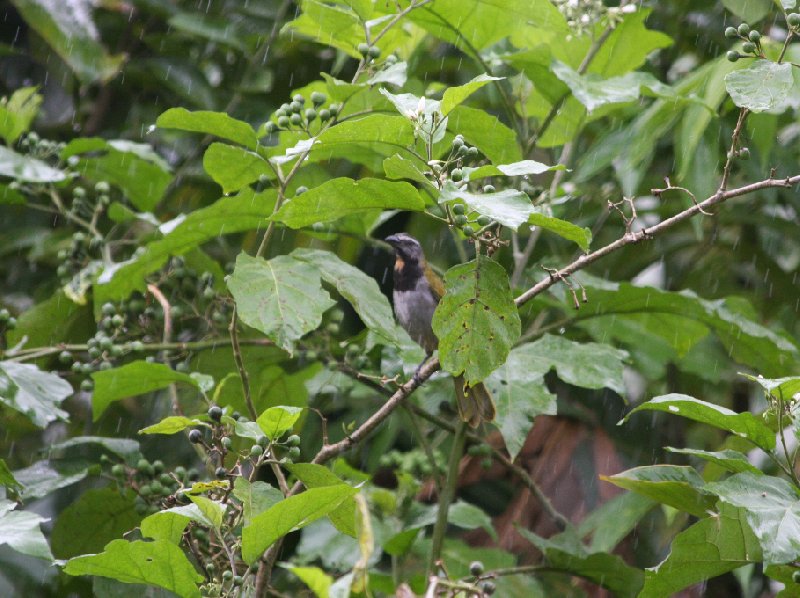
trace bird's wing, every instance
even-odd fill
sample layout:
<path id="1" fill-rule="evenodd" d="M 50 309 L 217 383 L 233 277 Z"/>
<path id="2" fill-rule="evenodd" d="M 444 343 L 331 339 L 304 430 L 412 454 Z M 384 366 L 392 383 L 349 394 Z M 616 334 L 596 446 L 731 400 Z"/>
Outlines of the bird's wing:
<path id="1" fill-rule="evenodd" d="M 443 280 L 426 264 L 424 268 L 424 273 L 430 287 L 433 295 L 438 302 L 444 294 L 445 290 Z"/>

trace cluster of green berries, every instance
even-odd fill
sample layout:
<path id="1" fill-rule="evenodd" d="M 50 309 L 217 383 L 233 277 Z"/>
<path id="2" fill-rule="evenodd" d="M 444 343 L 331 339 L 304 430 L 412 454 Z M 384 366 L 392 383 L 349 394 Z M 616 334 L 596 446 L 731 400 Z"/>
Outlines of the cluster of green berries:
<path id="1" fill-rule="evenodd" d="M 265 131 L 269 134 L 294 127 L 299 128 L 306 128 L 318 118 L 323 123 L 335 118 L 339 114 L 340 106 L 336 104 L 331 104 L 326 108 L 321 108 L 327 100 L 327 96 L 321 92 L 313 92 L 310 96 L 312 107 L 306 107 L 306 98 L 301 94 L 294 95 L 290 103 L 284 103 L 274 114 L 275 120 L 269 120 L 264 125 Z"/>
<path id="2" fill-rule="evenodd" d="M 434 450 L 437 471 L 434 473 L 434 466 L 424 451 L 420 449 L 416 449 L 407 452 L 395 451 L 391 451 L 381 456 L 378 463 L 382 467 L 396 469 L 402 472 L 407 473 L 418 479 L 426 478 L 436 473 L 444 473 L 445 469 L 444 464 L 446 460 L 439 451 Z"/>
<path id="3" fill-rule="evenodd" d="M 485 569 L 484 564 L 480 561 L 474 561 L 470 563 L 469 571 L 471 576 L 477 580 L 483 576 Z M 496 590 L 496 585 L 490 580 L 485 580 L 479 586 L 483 594 L 483 595 L 490 596 L 494 594 Z"/>
<path id="4" fill-rule="evenodd" d="M 461 134 L 455 136 L 452 142 L 450 155 L 451 159 L 456 159 L 460 161 L 468 161 L 477 159 L 479 152 L 478 148 L 473 146 L 469 146 L 465 141 Z M 458 182 L 454 177 L 454 181 Z"/>
<path id="5" fill-rule="evenodd" d="M 357 49 L 359 53 L 363 58 L 365 62 L 369 62 L 376 59 L 380 57 L 381 51 L 379 47 L 367 44 L 362 42 L 363 43 L 358 44 Z"/>
<path id="6" fill-rule="evenodd" d="M 17 325 L 17 319 L 11 315 L 10 311 L 3 307 L 0 311 L 0 330 L 6 331 L 15 329 Z"/>
<path id="7" fill-rule="evenodd" d="M 452 221 L 455 226 L 459 227 L 464 235 L 468 237 L 473 237 L 482 230 L 494 224 L 494 221 L 489 217 L 481 214 L 471 221 L 472 214 L 468 215 L 465 204 L 459 203 L 455 203 L 451 205 Z M 483 188 L 485 192 L 492 192 L 494 189 L 487 185 Z M 486 187 L 490 187 L 491 191 L 486 191 Z"/>
<path id="8" fill-rule="evenodd" d="M 135 508 L 139 514 L 144 515 L 151 514 L 159 511 L 162 505 L 170 505 L 179 500 L 185 502 L 186 500 L 179 491 L 183 487 L 199 479 L 199 473 L 193 469 L 187 471 L 183 466 L 177 466 L 171 473 L 167 471 L 163 461 L 159 460 L 150 461 L 144 458 L 139 459 L 135 466 L 122 462 L 114 463 L 107 455 L 103 455 L 100 460 L 101 466 L 109 468 L 109 472 L 121 487 L 133 489 L 137 494 Z"/>
<path id="9" fill-rule="evenodd" d="M 481 443 L 479 444 L 473 444 L 468 447 L 467 452 L 470 456 L 477 457 L 482 457 L 481 464 L 485 469 L 489 469 L 492 465 L 492 448 L 487 444 Z"/>
<path id="10" fill-rule="evenodd" d="M 755 30 L 751 30 L 747 23 L 741 23 L 738 28 L 731 27 L 727 27 L 725 31 L 725 36 L 731 39 L 739 39 L 744 40 L 742 47 L 743 55 L 737 51 L 733 50 L 727 52 L 726 56 L 729 61 L 734 62 L 749 55 L 760 56 L 762 51 L 761 44 L 761 34 Z"/>
<path id="11" fill-rule="evenodd" d="M 40 138 L 38 134 L 32 131 L 21 137 L 18 143 L 19 148 L 33 157 L 44 159 L 58 155 L 64 148 L 66 144 L 62 142 L 57 142 L 50 140 Z"/>

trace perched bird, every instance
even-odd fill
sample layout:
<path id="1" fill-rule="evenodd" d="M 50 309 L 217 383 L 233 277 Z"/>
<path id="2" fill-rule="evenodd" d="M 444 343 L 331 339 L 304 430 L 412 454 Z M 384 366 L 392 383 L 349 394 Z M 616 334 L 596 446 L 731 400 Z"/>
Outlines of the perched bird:
<path id="1" fill-rule="evenodd" d="M 432 323 L 433 314 L 445 290 L 442 279 L 428 266 L 421 246 L 417 240 L 405 233 L 398 233 L 384 239 L 394 248 L 395 255 L 393 301 L 395 313 L 399 323 L 429 356 L 438 348 L 438 339 L 433 332 Z M 490 392 L 483 383 L 470 387 L 466 385 L 463 376 L 456 376 L 454 380 L 458 410 L 461 418 L 473 427 L 477 427 L 481 421 L 492 421 L 496 414 L 495 406 Z"/>

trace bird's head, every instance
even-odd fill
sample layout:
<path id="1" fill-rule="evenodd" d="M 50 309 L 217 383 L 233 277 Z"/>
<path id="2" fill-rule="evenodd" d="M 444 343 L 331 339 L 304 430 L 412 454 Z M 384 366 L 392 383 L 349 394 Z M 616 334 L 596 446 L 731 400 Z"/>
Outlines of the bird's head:
<path id="1" fill-rule="evenodd" d="M 424 264 L 425 258 L 420 243 L 414 238 L 406 233 L 398 233 L 389 236 L 385 239 L 394 249 L 397 262 L 401 265 L 405 263 L 414 264 Z"/>

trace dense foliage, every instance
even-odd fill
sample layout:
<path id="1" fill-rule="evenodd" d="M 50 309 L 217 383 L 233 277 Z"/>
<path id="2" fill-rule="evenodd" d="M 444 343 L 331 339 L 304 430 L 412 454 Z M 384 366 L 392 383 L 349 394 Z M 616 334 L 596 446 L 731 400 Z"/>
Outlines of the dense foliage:
<path id="1" fill-rule="evenodd" d="M 13 0 L 0 6 L 0 252 L 0 414 L 0 595 L 358 596 L 514 596 L 597 595 L 605 589 L 619 596 L 800 594 L 800 413 L 800 228 L 800 7 L 797 0 L 606 2 L 599 0 L 207 0 Z M 434 320 L 440 351 L 417 369 L 425 354 L 394 321 L 389 299 L 392 260 L 382 237 L 404 229 L 418 238 L 448 289 Z M 497 420 L 472 431 L 454 413 L 451 374 L 487 384 L 496 398 Z"/>

